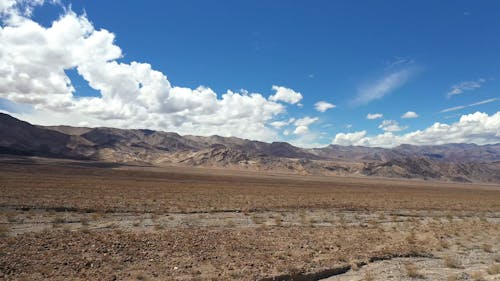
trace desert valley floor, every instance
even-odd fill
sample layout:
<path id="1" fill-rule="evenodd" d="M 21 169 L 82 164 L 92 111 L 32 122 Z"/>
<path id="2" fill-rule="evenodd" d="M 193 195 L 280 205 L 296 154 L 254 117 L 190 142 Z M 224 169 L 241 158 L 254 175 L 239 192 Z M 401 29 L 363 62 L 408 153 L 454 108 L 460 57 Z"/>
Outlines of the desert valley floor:
<path id="1" fill-rule="evenodd" d="M 194 168 L 125 166 L 96 162 L 1 156 L 0 164 L 0 280 L 367 280 L 500 280 L 500 185 L 461 184 L 416 180 L 307 176 Z"/>

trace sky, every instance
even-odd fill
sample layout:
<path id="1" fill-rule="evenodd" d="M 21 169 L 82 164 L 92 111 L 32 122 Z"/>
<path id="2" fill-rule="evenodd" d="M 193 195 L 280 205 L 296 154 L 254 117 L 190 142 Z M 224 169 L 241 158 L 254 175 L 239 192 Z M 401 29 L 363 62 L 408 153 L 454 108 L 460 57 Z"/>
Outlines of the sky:
<path id="1" fill-rule="evenodd" d="M 183 134 L 232 136 L 264 141 L 286 141 L 301 147 L 322 147 L 330 144 L 393 147 L 404 143 L 420 145 L 452 143 L 500 144 L 500 1 L 304 1 L 266 0 L 238 1 L 221 0 L 131 1 L 88 1 L 0 0 L 0 111 L 35 124 L 46 125 L 101 126 L 125 128 L 146 128 Z"/>

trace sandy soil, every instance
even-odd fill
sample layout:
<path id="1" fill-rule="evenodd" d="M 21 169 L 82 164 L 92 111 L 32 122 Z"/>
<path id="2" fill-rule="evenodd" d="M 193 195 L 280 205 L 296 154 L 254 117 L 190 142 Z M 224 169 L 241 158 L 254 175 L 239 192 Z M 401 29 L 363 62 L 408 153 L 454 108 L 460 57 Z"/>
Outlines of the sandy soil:
<path id="1" fill-rule="evenodd" d="M 292 177 L 288 175 L 240 173 L 226 171 L 172 168 L 122 167 L 98 163 L 84 163 L 52 160 L 4 161 L 0 160 L 0 279 L 9 280 L 338 280 L 500 280 L 500 187 L 493 185 L 464 185 L 419 181 L 313 177 Z"/>

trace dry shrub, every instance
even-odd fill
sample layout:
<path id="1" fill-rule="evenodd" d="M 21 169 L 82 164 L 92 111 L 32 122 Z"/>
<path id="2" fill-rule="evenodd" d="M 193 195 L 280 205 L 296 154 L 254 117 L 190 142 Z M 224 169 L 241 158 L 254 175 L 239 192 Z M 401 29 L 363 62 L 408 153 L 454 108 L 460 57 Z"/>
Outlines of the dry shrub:
<path id="1" fill-rule="evenodd" d="M 447 221 L 452 221 L 454 219 L 454 215 L 450 212 L 449 211 L 446 215 L 446 218 L 449 220 Z"/>
<path id="2" fill-rule="evenodd" d="M 366 271 L 364 275 L 364 279 L 362 280 L 367 281 L 373 281 L 375 280 L 375 276 L 373 272 L 369 271 Z"/>
<path id="3" fill-rule="evenodd" d="M 0 237 L 6 237 L 8 234 L 10 230 L 6 226 L 2 225 L 0 225 Z"/>
<path id="4" fill-rule="evenodd" d="M 406 238 L 406 242 L 411 245 L 415 245 L 417 242 L 416 233 L 413 231 L 411 231 L 409 235 Z"/>
<path id="5" fill-rule="evenodd" d="M 147 276 L 144 274 L 146 273 L 140 272 L 136 274 L 136 280 L 140 281 L 144 281 L 148 280 Z"/>
<path id="6" fill-rule="evenodd" d="M 494 264 L 489 267 L 488 266 L 487 272 L 488 274 L 493 275 L 500 274 L 500 264 Z"/>
<path id="7" fill-rule="evenodd" d="M 92 220 L 95 221 L 99 220 L 100 219 L 104 216 L 103 215 L 102 213 L 93 213 L 91 216 Z"/>
<path id="8" fill-rule="evenodd" d="M 53 222 L 55 224 L 61 224 L 66 222 L 64 218 L 59 216 L 55 218 L 54 217 Z"/>
<path id="9" fill-rule="evenodd" d="M 235 222 L 236 221 L 230 220 L 227 221 L 225 226 L 229 228 L 235 228 L 237 226 Z"/>
<path id="10" fill-rule="evenodd" d="M 16 214 L 13 212 L 7 212 L 5 213 L 5 217 L 6 217 L 8 222 L 11 223 L 17 222 Z"/>
<path id="11" fill-rule="evenodd" d="M 81 225 L 87 226 L 89 224 L 89 220 L 86 218 L 81 218 L 80 221 Z"/>
<path id="12" fill-rule="evenodd" d="M 406 263 L 405 266 L 405 268 L 409 277 L 413 278 L 417 278 L 421 279 L 425 278 L 419 271 L 418 267 L 413 263 Z"/>
<path id="13" fill-rule="evenodd" d="M 380 214 L 379 212 L 378 219 L 380 221 L 384 221 L 386 219 L 386 215 L 382 212 Z"/>
<path id="14" fill-rule="evenodd" d="M 265 221 L 264 219 L 256 214 L 253 214 L 251 217 L 252 220 L 254 224 L 259 225 L 263 224 Z"/>
<path id="15" fill-rule="evenodd" d="M 301 225 L 306 225 L 308 221 L 307 220 L 307 216 L 305 210 L 301 209 L 299 213 L 299 217 L 300 219 Z"/>
<path id="16" fill-rule="evenodd" d="M 83 226 L 78 229 L 83 233 L 87 233 L 86 234 L 90 233 L 90 229 L 86 226 Z"/>
<path id="17" fill-rule="evenodd" d="M 439 246 L 443 249 L 448 249 L 450 246 L 449 242 L 447 240 L 443 239 L 441 239 L 439 243 L 440 243 Z"/>
<path id="18" fill-rule="evenodd" d="M 472 280 L 477 281 L 485 281 L 483 272 L 477 271 L 476 272 L 472 272 L 471 275 Z"/>
<path id="19" fill-rule="evenodd" d="M 487 252 L 488 253 L 493 253 L 493 251 L 494 253 L 493 248 L 491 244 L 484 243 L 486 244 L 482 244 L 481 249 L 482 247 L 483 251 Z"/>
<path id="20" fill-rule="evenodd" d="M 282 219 L 281 215 L 277 215 L 276 217 L 275 215 L 274 221 L 276 226 L 282 226 L 283 219 Z"/>
<path id="21" fill-rule="evenodd" d="M 455 257 L 448 255 L 443 258 L 444 264 L 446 267 L 451 268 L 462 268 L 460 261 Z"/>
<path id="22" fill-rule="evenodd" d="M 234 280 L 243 278 L 245 276 L 244 273 L 235 271 L 232 271 L 230 274 L 230 275 L 233 279 Z"/>

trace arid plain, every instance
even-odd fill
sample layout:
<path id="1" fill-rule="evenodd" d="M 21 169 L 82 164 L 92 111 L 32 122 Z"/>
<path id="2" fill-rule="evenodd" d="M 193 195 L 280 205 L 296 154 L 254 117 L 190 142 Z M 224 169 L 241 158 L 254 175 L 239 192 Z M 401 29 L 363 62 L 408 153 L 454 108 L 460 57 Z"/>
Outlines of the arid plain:
<path id="1" fill-rule="evenodd" d="M 394 180 L 371 178 L 308 176 L 180 167 L 151 167 L 127 166 L 97 162 L 2 156 L 0 163 L 0 279 L 9 280 L 329 280 L 500 280 L 500 186 L 492 184 L 463 184 L 416 180 Z"/>

